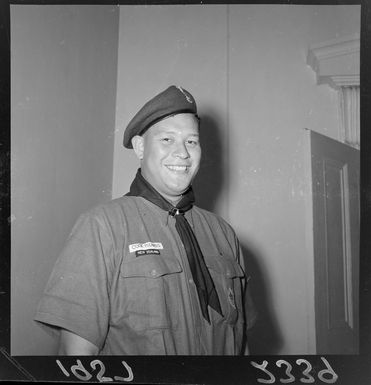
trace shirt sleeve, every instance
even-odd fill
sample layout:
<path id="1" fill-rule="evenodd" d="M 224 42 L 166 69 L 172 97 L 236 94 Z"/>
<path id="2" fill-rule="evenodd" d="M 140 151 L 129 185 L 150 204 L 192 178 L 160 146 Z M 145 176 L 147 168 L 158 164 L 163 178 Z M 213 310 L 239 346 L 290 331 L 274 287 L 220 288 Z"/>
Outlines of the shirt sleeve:
<path id="1" fill-rule="evenodd" d="M 57 260 L 45 289 L 34 319 L 51 332 L 58 330 L 62 328 L 70 331 L 93 343 L 101 350 L 108 330 L 109 316 L 109 260 L 112 253 L 112 240 L 109 233 L 105 227 L 103 221 L 99 221 L 95 216 L 83 213 L 77 221 L 61 254 Z"/>
<path id="2" fill-rule="evenodd" d="M 238 240 L 236 236 L 235 238 L 236 244 L 236 248 L 238 257 L 237 259 L 239 263 L 244 271 L 245 275 L 245 279 L 243 287 L 243 302 L 244 308 L 245 328 L 245 332 L 249 331 L 255 324 L 257 320 L 258 316 L 257 308 L 256 308 L 251 292 L 251 277 L 248 271 L 243 254 L 242 249 Z M 248 355 L 249 353 L 248 340 L 245 343 L 244 355 Z"/>
<path id="3" fill-rule="evenodd" d="M 255 324 L 258 317 L 258 313 L 252 296 L 251 289 L 251 276 L 247 274 L 245 269 L 245 276 L 246 278 L 244 288 L 244 302 L 245 318 L 246 330 L 250 330 Z"/>

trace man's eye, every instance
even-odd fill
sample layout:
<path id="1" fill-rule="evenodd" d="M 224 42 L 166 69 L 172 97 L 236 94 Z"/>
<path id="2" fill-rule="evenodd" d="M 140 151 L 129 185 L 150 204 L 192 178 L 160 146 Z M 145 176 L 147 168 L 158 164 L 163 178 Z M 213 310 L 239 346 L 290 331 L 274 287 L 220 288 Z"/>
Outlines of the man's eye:
<path id="1" fill-rule="evenodd" d="M 161 141 L 167 143 L 171 142 L 171 138 L 165 137 L 166 138 L 162 138 Z"/>
<path id="2" fill-rule="evenodd" d="M 187 143 L 192 146 L 194 146 L 198 145 L 198 141 L 196 140 L 188 140 Z"/>

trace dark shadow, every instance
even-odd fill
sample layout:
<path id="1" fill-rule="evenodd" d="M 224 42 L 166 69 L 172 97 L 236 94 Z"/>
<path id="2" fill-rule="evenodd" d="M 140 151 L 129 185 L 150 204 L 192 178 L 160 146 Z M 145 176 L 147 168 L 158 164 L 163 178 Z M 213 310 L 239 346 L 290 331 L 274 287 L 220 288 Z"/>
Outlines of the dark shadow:
<path id="1" fill-rule="evenodd" d="M 200 168 L 196 177 L 192 184 L 195 192 L 196 200 L 196 205 L 209 211 L 213 212 L 220 192 L 223 188 L 225 176 L 223 170 L 222 138 L 223 136 L 221 131 L 223 128 L 218 125 L 216 118 L 211 116 L 211 114 L 201 115 L 200 139 L 202 150 L 202 159 Z"/>
<path id="2" fill-rule="evenodd" d="M 247 274 L 251 276 L 249 286 L 252 299 L 255 307 L 258 313 L 258 317 L 256 322 L 252 329 L 248 332 L 248 342 L 250 354 L 257 355 L 277 355 L 283 343 L 281 333 L 270 302 L 271 294 L 269 290 L 269 282 L 267 282 L 267 275 L 261 262 L 263 259 L 257 253 L 252 251 L 252 247 L 241 244 L 246 266 Z M 227 137 L 223 131 L 226 128 L 221 126 L 219 122 L 223 119 L 218 119 L 218 115 L 216 111 L 210 111 L 206 114 L 201 116 L 200 138 L 202 149 L 202 160 L 200 169 L 193 183 L 193 187 L 195 192 L 197 206 L 201 207 L 214 213 L 220 192 L 224 190 L 224 184 L 228 182 L 228 179 L 223 161 L 223 152 L 227 150 L 223 146 L 223 138 Z"/>
<path id="3" fill-rule="evenodd" d="M 263 267 L 260 262 L 262 258 L 245 245 L 241 244 L 247 275 L 252 277 L 249 282 L 251 295 L 253 301 L 258 314 L 257 321 L 251 330 L 249 330 L 247 338 L 250 354 L 255 355 L 277 355 L 283 344 L 282 336 L 278 327 L 278 323 L 269 300 L 272 296 L 269 290 L 269 284 L 266 279 L 266 275 Z"/>

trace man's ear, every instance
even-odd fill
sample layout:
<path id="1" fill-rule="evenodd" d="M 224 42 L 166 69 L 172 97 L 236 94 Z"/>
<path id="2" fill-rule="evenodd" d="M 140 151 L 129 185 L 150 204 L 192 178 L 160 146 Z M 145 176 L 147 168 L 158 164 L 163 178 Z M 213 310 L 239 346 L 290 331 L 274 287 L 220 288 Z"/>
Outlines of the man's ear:
<path id="1" fill-rule="evenodd" d="M 140 161 L 141 160 L 143 159 L 144 147 L 144 140 L 143 136 L 135 135 L 131 140 L 132 145 L 135 152 Z"/>

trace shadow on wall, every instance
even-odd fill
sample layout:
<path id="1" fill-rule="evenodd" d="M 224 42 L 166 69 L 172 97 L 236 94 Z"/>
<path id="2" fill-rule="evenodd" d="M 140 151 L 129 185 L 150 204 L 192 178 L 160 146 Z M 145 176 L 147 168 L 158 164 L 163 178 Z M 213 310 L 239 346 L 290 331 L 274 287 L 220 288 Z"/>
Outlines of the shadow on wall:
<path id="1" fill-rule="evenodd" d="M 266 281 L 263 267 L 261 264 L 262 259 L 246 245 L 241 244 L 247 270 L 247 274 L 251 276 L 250 286 L 251 294 L 255 307 L 258 313 L 258 318 L 254 326 L 248 333 L 248 339 L 250 354 L 257 355 L 273 355 L 278 354 L 282 344 L 282 338 L 273 312 L 271 308 L 270 301 L 271 296 L 268 289 L 269 285 Z M 222 139 L 223 137 L 222 130 L 225 129 L 218 124 L 218 119 L 215 118 L 216 114 L 202 115 L 200 135 L 200 139 L 202 147 L 202 160 L 200 169 L 193 183 L 196 197 L 196 204 L 201 207 L 214 213 L 220 193 L 224 190 L 224 186 L 227 181 L 223 165 L 223 150 Z"/>
<path id="2" fill-rule="evenodd" d="M 200 168 L 196 177 L 192 185 L 194 187 L 196 199 L 196 205 L 212 212 L 214 212 L 220 191 L 224 184 L 223 161 L 223 155 L 221 139 L 222 138 L 221 129 L 216 120 L 208 114 L 206 115 L 202 115 L 201 119 L 200 140 L 202 148 L 202 159 Z"/>
<path id="3" fill-rule="evenodd" d="M 278 355 L 283 343 L 277 320 L 274 315 L 270 301 L 271 295 L 268 289 L 269 284 L 266 280 L 263 267 L 259 261 L 262 261 L 262 258 L 245 245 L 241 244 L 247 275 L 252 277 L 249 282 L 251 295 L 258 314 L 257 320 L 254 326 L 248 333 L 248 342 L 251 355 Z"/>

